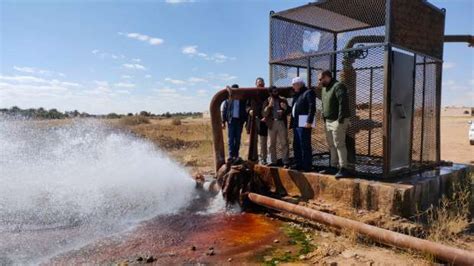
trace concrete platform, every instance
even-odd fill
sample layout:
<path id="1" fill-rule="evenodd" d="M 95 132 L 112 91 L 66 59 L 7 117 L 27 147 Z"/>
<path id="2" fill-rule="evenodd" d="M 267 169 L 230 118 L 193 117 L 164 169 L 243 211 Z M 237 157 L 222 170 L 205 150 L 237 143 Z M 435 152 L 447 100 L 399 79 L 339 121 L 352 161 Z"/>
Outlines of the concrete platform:
<path id="1" fill-rule="evenodd" d="M 457 182 L 465 183 L 474 167 L 467 165 L 455 164 L 451 166 L 446 166 L 407 177 L 380 181 L 357 178 L 347 178 L 336 180 L 333 176 L 310 172 L 305 173 L 276 167 L 269 167 L 261 165 L 255 165 L 255 172 L 260 175 L 262 179 L 274 192 L 282 195 L 297 196 L 307 199 L 316 199 L 321 198 L 328 202 L 341 203 L 345 206 L 360 209 L 379 211 L 391 215 L 396 215 L 409 218 L 415 214 L 425 210 L 432 205 L 437 205 L 442 195 L 452 193 L 453 185 Z"/>

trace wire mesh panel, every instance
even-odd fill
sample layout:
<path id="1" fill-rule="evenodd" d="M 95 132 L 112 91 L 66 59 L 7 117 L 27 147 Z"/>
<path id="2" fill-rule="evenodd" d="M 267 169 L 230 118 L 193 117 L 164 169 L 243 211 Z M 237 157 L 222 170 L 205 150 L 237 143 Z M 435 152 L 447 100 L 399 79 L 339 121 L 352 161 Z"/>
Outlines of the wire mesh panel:
<path id="1" fill-rule="evenodd" d="M 425 78 L 424 80 L 425 70 L 424 57 L 416 55 L 415 78 L 414 97 L 413 118 L 412 141 L 412 164 L 419 165 L 422 159 L 422 142 L 423 116 L 424 106 L 423 104 L 424 96 Z"/>
<path id="2" fill-rule="evenodd" d="M 423 114 L 424 118 L 423 139 L 423 163 L 432 163 L 436 161 L 436 144 L 437 134 L 436 129 L 438 121 L 437 120 L 436 113 L 437 105 L 436 101 L 437 95 L 437 83 L 436 85 L 437 77 L 436 78 L 437 71 L 437 67 L 439 64 L 427 58 L 426 63 L 426 76 L 424 104 L 424 110 Z"/>
<path id="3" fill-rule="evenodd" d="M 334 48 L 334 34 L 324 31 L 318 30 L 314 28 L 288 22 L 280 19 L 272 18 L 271 21 L 271 30 L 270 41 L 271 45 L 270 58 L 271 61 L 280 60 L 285 60 L 285 61 L 297 58 L 313 53 L 317 52 L 332 51 Z"/>

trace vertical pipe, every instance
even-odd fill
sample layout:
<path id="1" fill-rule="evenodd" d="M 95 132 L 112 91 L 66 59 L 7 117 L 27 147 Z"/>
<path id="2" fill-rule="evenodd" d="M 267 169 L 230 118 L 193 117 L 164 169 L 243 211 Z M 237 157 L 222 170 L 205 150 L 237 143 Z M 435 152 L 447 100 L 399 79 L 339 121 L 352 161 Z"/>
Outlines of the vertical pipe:
<path id="1" fill-rule="evenodd" d="M 391 40 L 392 10 L 391 12 L 392 4 L 392 0 L 385 0 L 385 43 L 388 43 L 385 47 L 384 62 L 384 99 L 383 110 L 384 110 L 383 125 L 383 177 L 386 178 L 389 176 L 390 170 L 390 151 L 391 153 L 390 132 L 391 108 L 391 76 L 392 54 Z"/>
<path id="2" fill-rule="evenodd" d="M 391 104 L 391 86 L 392 88 L 391 80 L 392 72 L 391 74 L 393 56 L 392 55 L 392 48 L 390 44 L 385 47 L 384 70 L 384 100 L 383 109 L 384 113 L 383 122 L 383 174 L 384 178 L 388 177 L 390 173 L 391 153 Z"/>
<path id="3" fill-rule="evenodd" d="M 337 53 L 334 53 L 332 59 L 332 67 L 333 77 L 336 78 L 337 78 Z M 337 33 L 334 33 L 333 36 L 333 51 L 337 51 Z"/>
<path id="4" fill-rule="evenodd" d="M 373 69 L 371 66 L 370 71 L 370 81 L 369 100 L 369 121 L 372 121 L 372 112 L 373 94 Z M 371 145 L 372 131 L 372 127 L 370 127 L 368 133 L 368 150 L 367 155 L 370 156 L 371 154 Z"/>
<path id="5" fill-rule="evenodd" d="M 225 154 L 223 134 L 222 127 L 221 128 L 222 122 L 220 108 L 222 103 L 228 96 L 228 91 L 224 89 L 215 94 L 211 101 L 210 106 L 210 110 L 211 122 L 213 138 L 213 144 L 215 159 L 215 171 L 217 172 L 220 167 L 225 163 Z"/>
<path id="6" fill-rule="evenodd" d="M 410 160 L 409 161 L 409 166 L 410 170 L 412 168 L 413 158 L 412 156 L 413 152 L 413 146 L 414 130 L 414 126 L 415 106 L 415 102 L 416 82 L 416 62 L 417 54 L 414 54 L 413 63 L 413 75 L 412 80 L 413 78 L 412 98 L 412 108 L 411 123 L 410 134 L 411 138 L 409 140 L 410 144 L 409 155 Z"/>
<path id="7" fill-rule="evenodd" d="M 437 68 L 437 73 L 436 96 L 436 151 L 436 163 L 439 163 L 441 159 L 441 147 L 440 142 L 441 132 L 440 128 L 441 98 L 441 94 L 442 88 L 441 90 L 442 82 L 442 61 L 440 64 L 436 64 Z M 443 44 L 441 54 L 441 58 L 439 59 L 443 60 L 444 48 L 443 50 L 444 46 Z M 443 18 L 445 21 L 446 15 L 446 9 L 443 8 L 442 10 L 444 14 L 444 18 Z M 443 22 L 443 33 L 444 35 L 445 27 L 445 22 L 444 20 Z"/>
<path id="8" fill-rule="evenodd" d="M 308 57 L 307 64 L 307 86 L 310 90 L 311 86 L 311 57 Z"/>
<path id="9" fill-rule="evenodd" d="M 257 124 L 257 116 L 258 114 L 256 113 L 257 107 L 257 101 L 259 100 L 259 96 L 255 96 L 254 98 L 250 99 L 251 103 L 251 109 L 255 111 L 254 112 L 253 116 L 249 117 L 250 125 L 249 147 L 248 154 L 248 160 L 254 162 L 258 162 L 258 140 L 256 122 Z"/>

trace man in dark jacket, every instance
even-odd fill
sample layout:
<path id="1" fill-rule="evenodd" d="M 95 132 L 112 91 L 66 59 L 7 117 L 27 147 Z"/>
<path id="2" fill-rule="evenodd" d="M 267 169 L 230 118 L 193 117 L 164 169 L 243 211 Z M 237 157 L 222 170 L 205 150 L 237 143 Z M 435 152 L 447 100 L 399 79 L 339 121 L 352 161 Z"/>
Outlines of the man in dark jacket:
<path id="1" fill-rule="evenodd" d="M 278 89 L 274 86 L 269 88 L 270 96 L 264 101 L 262 113 L 263 119 L 266 123 L 269 130 L 270 146 L 269 146 L 271 161 L 271 166 L 277 165 L 277 142 L 280 147 L 282 154 L 282 161 L 285 168 L 288 168 L 289 164 L 288 130 L 287 121 L 288 109 L 289 111 L 287 99 L 279 95 Z"/>
<path id="2" fill-rule="evenodd" d="M 223 103 L 222 114 L 222 128 L 225 129 L 227 122 L 228 128 L 228 141 L 229 159 L 235 159 L 239 157 L 239 151 L 240 147 L 242 130 L 245 122 L 247 121 L 246 102 L 245 100 L 235 100 L 230 97 Z M 230 88 L 235 89 L 239 88 L 237 84 L 235 84 Z"/>
<path id="3" fill-rule="evenodd" d="M 293 144 L 293 148 L 296 165 L 296 169 L 306 171 L 311 171 L 312 167 L 312 156 L 311 133 L 315 117 L 316 105 L 315 99 L 316 99 L 315 93 L 313 90 L 306 88 L 303 78 L 297 77 L 292 80 L 292 85 L 295 92 L 292 103 L 291 114 L 291 120 L 290 125 L 293 130 L 294 139 Z"/>
<path id="4" fill-rule="evenodd" d="M 332 77 L 331 71 L 325 70 L 318 76 L 321 93 L 323 112 L 323 117 L 325 121 L 326 132 L 326 136 L 331 155 L 331 168 L 328 172 L 337 172 L 337 164 L 339 164 L 339 170 L 334 177 L 338 178 L 350 176 L 351 172 L 349 169 L 352 168 L 348 163 L 346 142 L 346 133 L 350 124 L 349 120 L 350 116 L 349 104 L 346 86 Z"/>

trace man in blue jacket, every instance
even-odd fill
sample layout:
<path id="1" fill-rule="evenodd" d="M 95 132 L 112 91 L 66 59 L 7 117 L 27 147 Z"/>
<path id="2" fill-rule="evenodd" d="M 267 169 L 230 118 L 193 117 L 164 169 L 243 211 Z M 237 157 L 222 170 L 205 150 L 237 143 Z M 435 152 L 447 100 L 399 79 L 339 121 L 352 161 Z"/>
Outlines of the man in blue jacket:
<path id="1" fill-rule="evenodd" d="M 316 100 L 315 92 L 312 90 L 307 88 L 303 79 L 299 77 L 297 77 L 292 80 L 292 84 L 295 94 L 293 97 L 291 112 L 291 120 L 290 125 L 293 130 L 294 139 L 293 146 L 294 156 L 297 170 L 308 171 L 312 171 L 312 157 L 311 134 L 313 124 L 315 117 L 316 105 L 315 98 Z"/>
<path id="2" fill-rule="evenodd" d="M 231 160 L 235 159 L 239 157 L 239 152 L 243 127 L 247 120 L 246 101 L 244 100 L 235 100 L 230 97 L 223 103 L 222 114 L 222 128 L 225 129 L 226 127 L 226 122 L 228 125 L 228 141 L 229 159 Z M 239 87 L 236 83 L 230 88 L 234 89 L 238 89 Z"/>

